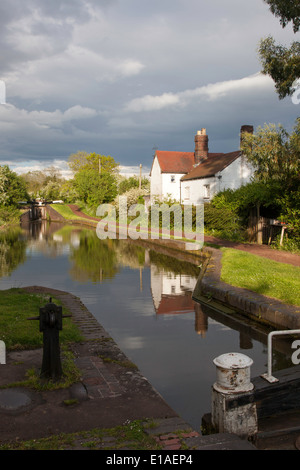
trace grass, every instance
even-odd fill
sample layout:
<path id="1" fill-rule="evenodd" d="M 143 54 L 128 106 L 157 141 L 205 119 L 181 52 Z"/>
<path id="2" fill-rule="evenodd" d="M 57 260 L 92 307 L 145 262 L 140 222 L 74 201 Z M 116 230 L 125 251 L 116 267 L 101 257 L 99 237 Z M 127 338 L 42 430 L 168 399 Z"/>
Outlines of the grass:
<path id="1" fill-rule="evenodd" d="M 82 221 L 86 224 L 88 219 L 75 215 L 74 212 L 67 205 L 59 204 L 55 204 L 50 206 L 66 219 L 66 221 L 77 220 Z M 148 237 L 151 241 L 151 237 L 149 227 L 139 229 L 140 233 L 148 234 Z M 182 236 L 179 240 L 186 242 L 193 242 L 197 243 L 197 240 L 188 238 Z M 91 215 L 91 209 L 90 211 L 85 207 L 80 207 L 80 210 L 87 215 Z M 172 235 L 170 234 L 170 239 L 172 240 L 177 239 Z M 128 227 L 132 220 L 128 217 Z M 93 221 L 92 225 L 94 225 L 98 221 Z M 99 216 L 99 222 L 101 219 Z M 118 220 L 116 220 L 116 221 L 118 225 Z M 170 229 L 170 233 L 173 231 Z M 105 219 L 105 223 L 107 222 Z M 198 252 L 201 250 L 197 250 Z M 134 229 L 135 231 L 135 226 Z"/>
<path id="2" fill-rule="evenodd" d="M 39 321 L 32 320 L 28 320 L 29 317 L 34 317 L 39 316 L 39 308 L 45 306 L 49 301 L 50 295 L 40 294 L 33 294 L 27 293 L 23 290 L 18 288 L 12 288 L 12 289 L 1 291 L 0 296 L 0 340 L 5 342 L 7 350 L 25 349 L 38 348 L 43 346 L 43 336 L 39 329 Z M 60 334 L 60 341 L 61 345 L 71 342 L 81 341 L 81 335 L 78 328 L 76 327 L 71 318 L 63 318 L 63 328 Z M 62 305 L 59 300 L 52 298 L 52 302 L 58 305 Z M 67 310 L 63 308 L 63 315 L 71 314 Z"/>
<path id="3" fill-rule="evenodd" d="M 222 260 L 221 280 L 233 286 L 247 289 L 255 292 L 281 301 L 288 304 L 300 306 L 300 268 L 290 265 L 278 262 L 242 251 L 228 248 L 222 248 L 223 255 Z"/>
<path id="4" fill-rule="evenodd" d="M 86 219 L 76 215 L 70 208 L 68 205 L 60 204 L 53 204 L 55 205 L 50 205 L 53 209 L 61 215 L 67 220 L 86 220 Z"/>
<path id="5" fill-rule="evenodd" d="M 122 425 L 106 429 L 98 429 L 70 434 L 61 434 L 52 436 L 45 438 L 19 442 L 14 442 L 10 444 L 0 445 L 0 450 L 58 450 L 71 449 L 79 444 L 82 449 L 88 449 L 117 450 L 125 447 L 134 450 L 147 450 L 160 449 L 160 447 L 156 442 L 152 436 L 148 435 L 144 432 L 145 423 L 139 420 L 126 422 Z M 147 426 L 151 426 L 150 422 Z"/>

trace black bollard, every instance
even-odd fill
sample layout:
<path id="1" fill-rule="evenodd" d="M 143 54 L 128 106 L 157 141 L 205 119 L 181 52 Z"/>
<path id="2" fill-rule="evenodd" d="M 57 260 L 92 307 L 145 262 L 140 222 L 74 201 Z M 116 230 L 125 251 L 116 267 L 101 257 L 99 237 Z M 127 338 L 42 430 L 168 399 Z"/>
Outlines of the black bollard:
<path id="1" fill-rule="evenodd" d="M 40 314 L 39 317 L 28 318 L 31 320 L 39 320 L 40 331 L 43 332 L 43 357 L 40 377 L 56 381 L 60 379 L 62 375 L 62 369 L 60 353 L 59 336 L 59 331 L 62 330 L 62 318 L 68 317 L 70 315 L 64 316 L 62 314 L 62 307 L 52 303 L 52 299 L 50 297 L 49 303 L 39 309 Z"/>

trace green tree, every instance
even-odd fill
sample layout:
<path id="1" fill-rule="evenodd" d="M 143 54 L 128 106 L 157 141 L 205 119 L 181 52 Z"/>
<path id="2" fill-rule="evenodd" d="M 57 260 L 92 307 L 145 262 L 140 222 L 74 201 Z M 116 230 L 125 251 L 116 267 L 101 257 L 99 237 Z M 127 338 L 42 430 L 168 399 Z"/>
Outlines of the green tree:
<path id="1" fill-rule="evenodd" d="M 273 124 L 267 124 L 263 127 L 258 127 L 257 132 L 253 134 L 244 134 L 241 149 L 246 156 L 248 160 L 255 168 L 255 178 L 261 181 L 277 180 L 282 182 L 288 186 L 299 175 L 300 169 L 300 118 L 297 118 L 294 132 L 290 135 L 281 125 L 277 126 Z"/>
<path id="2" fill-rule="evenodd" d="M 21 176 L 24 181 L 25 181 L 28 192 L 32 198 L 40 197 L 47 198 L 58 199 L 59 191 L 54 191 L 54 187 L 58 187 L 62 185 L 65 180 L 62 176 L 60 170 L 53 166 L 50 166 L 44 170 L 40 170 L 30 171 Z"/>
<path id="3" fill-rule="evenodd" d="M 299 0 L 263 0 L 270 6 L 270 10 L 275 16 L 280 18 L 280 22 L 283 27 L 286 27 L 289 22 L 293 22 L 293 27 L 295 34 L 299 30 L 300 24 L 300 4 Z"/>
<path id="4" fill-rule="evenodd" d="M 14 172 L 10 170 L 6 164 L 5 166 L 0 166 L 0 206 L 17 206 L 19 201 L 26 200 L 28 199 L 28 195 L 25 183 L 23 179 Z"/>
<path id="5" fill-rule="evenodd" d="M 119 183 L 118 188 L 118 192 L 120 195 L 123 194 L 133 188 L 139 188 L 139 179 L 138 177 L 134 175 L 135 176 L 126 177 L 122 177 Z M 141 180 L 141 188 L 143 189 L 147 189 L 150 187 L 150 183 L 148 179 L 144 176 Z"/>
<path id="6" fill-rule="evenodd" d="M 74 180 L 73 184 L 80 199 L 91 207 L 97 207 L 99 204 L 112 202 L 117 193 L 117 186 L 115 176 L 107 172 L 104 172 L 100 174 L 91 169 L 82 169 L 75 174 Z"/>
<path id="7" fill-rule="evenodd" d="M 291 44 L 290 49 L 280 45 L 276 45 L 274 39 L 270 36 L 265 39 L 261 40 L 259 47 L 259 53 L 262 66 L 262 73 L 270 76 L 275 81 L 275 87 L 280 99 L 282 99 L 293 94 L 295 90 L 295 81 L 300 78 L 300 44 L 297 40 Z M 294 33 L 298 32 L 300 25 L 300 0 L 264 0 L 270 7 L 271 12 L 276 16 L 280 18 L 280 22 L 283 28 L 292 21 Z"/>
<path id="8" fill-rule="evenodd" d="M 93 170 L 99 173 L 107 172 L 117 174 L 119 169 L 119 164 L 115 162 L 114 158 L 110 156 L 106 156 L 93 153 L 89 154 L 83 151 L 79 151 L 75 154 L 70 155 L 68 163 L 70 168 L 75 174 L 80 171 L 85 170 Z"/>
<path id="9" fill-rule="evenodd" d="M 94 153 L 88 154 L 82 151 L 80 151 L 69 156 L 69 166 L 74 173 L 74 178 L 71 183 L 77 194 L 79 199 L 90 207 L 94 208 L 103 203 L 108 203 L 114 200 L 117 193 L 117 176 L 119 169 L 119 164 L 115 162 L 114 157 L 101 155 Z"/>
<path id="10" fill-rule="evenodd" d="M 293 94 L 296 88 L 295 86 L 295 82 L 300 76 L 300 42 L 293 42 L 290 48 L 275 44 L 275 40 L 270 36 L 260 42 L 259 50 L 260 58 L 263 66 L 262 73 L 270 76 L 275 81 L 275 87 L 280 99 L 282 99 Z"/>

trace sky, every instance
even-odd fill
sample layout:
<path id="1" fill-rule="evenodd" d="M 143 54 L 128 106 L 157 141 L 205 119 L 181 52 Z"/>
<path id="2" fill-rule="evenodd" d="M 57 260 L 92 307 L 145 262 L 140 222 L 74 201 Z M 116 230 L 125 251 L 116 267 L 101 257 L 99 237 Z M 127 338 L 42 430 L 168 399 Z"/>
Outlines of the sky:
<path id="1" fill-rule="evenodd" d="M 111 156 L 119 163 L 122 174 L 138 174 L 141 163 L 144 177 L 149 175 L 155 149 L 194 152 L 194 135 L 202 128 L 207 128 L 210 152 L 231 152 L 239 149 L 239 133 L 242 125 L 253 125 L 255 130 L 266 123 L 281 124 L 291 132 L 300 111 L 300 105 L 288 97 L 280 101 L 271 78 L 260 73 L 261 67 L 257 51 L 260 40 L 271 34 L 279 44 L 288 45 L 300 36 L 293 33 L 292 26 L 282 28 L 278 18 L 274 17 L 263 0 L 53 0 L 0 0 L 0 165 L 7 165 L 18 173 L 56 166 L 66 177 L 70 176 L 67 163 L 69 156 L 79 151 Z"/>

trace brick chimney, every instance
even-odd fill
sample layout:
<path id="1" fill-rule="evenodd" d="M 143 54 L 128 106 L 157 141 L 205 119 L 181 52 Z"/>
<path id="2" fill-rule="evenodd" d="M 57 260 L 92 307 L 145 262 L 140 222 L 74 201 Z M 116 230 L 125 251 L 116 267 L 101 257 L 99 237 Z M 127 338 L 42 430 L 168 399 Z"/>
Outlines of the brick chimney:
<path id="1" fill-rule="evenodd" d="M 242 127 L 241 125 L 240 138 L 240 148 L 242 147 L 242 143 L 243 135 L 244 133 L 248 133 L 253 134 L 254 129 L 252 125 L 243 125 Z"/>
<path id="2" fill-rule="evenodd" d="M 208 137 L 206 133 L 206 129 L 202 128 L 201 131 L 198 131 L 196 136 L 195 137 L 195 147 L 194 158 L 195 164 L 198 164 L 207 159 L 208 155 Z"/>

